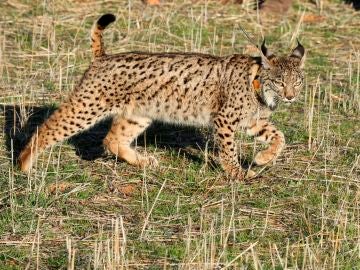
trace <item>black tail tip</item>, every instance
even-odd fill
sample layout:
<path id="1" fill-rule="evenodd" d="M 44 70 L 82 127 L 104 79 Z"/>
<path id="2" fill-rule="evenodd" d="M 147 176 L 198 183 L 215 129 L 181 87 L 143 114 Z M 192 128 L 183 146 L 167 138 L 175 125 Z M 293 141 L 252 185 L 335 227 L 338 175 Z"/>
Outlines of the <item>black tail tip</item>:
<path id="1" fill-rule="evenodd" d="M 102 15 L 98 20 L 97 23 L 100 27 L 104 28 L 116 20 L 116 17 L 112 14 L 106 14 Z"/>

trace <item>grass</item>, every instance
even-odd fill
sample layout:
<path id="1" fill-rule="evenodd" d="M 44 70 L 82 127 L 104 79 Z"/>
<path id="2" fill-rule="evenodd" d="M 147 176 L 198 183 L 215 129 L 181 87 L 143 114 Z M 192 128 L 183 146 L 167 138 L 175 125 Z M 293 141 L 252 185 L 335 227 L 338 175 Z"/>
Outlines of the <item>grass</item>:
<path id="1" fill-rule="evenodd" d="M 356 269 L 360 268 L 360 126 L 359 122 L 360 24 L 356 12 L 337 1 L 323 1 L 322 10 L 310 3 L 297 1 L 287 17 L 280 20 L 269 18 L 257 24 L 257 14 L 245 5 L 221 5 L 216 2 L 192 2 L 188 1 L 164 2 L 161 7 L 144 7 L 140 1 L 43 1 L 11 0 L 0 3 L 0 101 L 1 105 L 0 124 L 4 128 L 0 135 L 0 269 Z M 114 53 L 132 50 L 155 51 L 196 51 L 221 55 L 246 52 L 248 43 L 235 26 L 241 25 L 259 41 L 263 32 L 274 52 L 287 53 L 297 33 L 308 51 L 306 67 L 306 86 L 298 102 L 290 107 L 281 106 L 272 119 L 284 133 L 289 144 L 275 165 L 265 167 L 256 181 L 251 183 L 228 182 L 213 158 L 213 148 L 210 131 L 159 125 L 138 139 L 138 148 L 157 157 L 161 164 L 160 168 L 141 170 L 127 165 L 104 153 L 100 143 L 109 125 L 109 121 L 62 144 L 49 149 L 40 157 L 32 174 L 26 177 L 11 161 L 24 139 L 19 135 L 21 130 L 34 131 L 37 125 L 26 125 L 27 121 L 40 123 L 71 91 L 90 62 L 89 31 L 94 20 L 104 12 L 114 12 L 119 18 L 104 35 L 107 52 Z M 252 160 L 254 146 L 251 139 L 239 134 L 240 149 L 245 160 Z M 316 23 L 301 21 L 302 12 L 320 15 L 324 18 Z"/>

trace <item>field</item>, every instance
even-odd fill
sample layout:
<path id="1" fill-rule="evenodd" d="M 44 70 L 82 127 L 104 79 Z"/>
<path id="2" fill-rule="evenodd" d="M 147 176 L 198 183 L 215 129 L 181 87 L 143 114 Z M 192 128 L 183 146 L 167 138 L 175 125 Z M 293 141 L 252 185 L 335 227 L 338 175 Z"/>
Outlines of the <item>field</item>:
<path id="1" fill-rule="evenodd" d="M 316 1 L 318 6 L 308 1 L 296 1 L 288 16 L 283 18 L 263 17 L 246 4 L 221 4 L 216 1 L 164 1 L 160 7 L 145 6 L 141 1 L 4 0 L 0 4 L 0 269 L 360 269 L 360 14 L 339 1 Z M 102 141 L 112 123 L 109 119 L 59 145 L 47 150 L 39 158 L 33 171 L 28 175 L 20 172 L 15 161 L 26 140 L 72 90 L 91 61 L 89 32 L 94 21 L 102 14 L 110 12 L 117 16 L 117 21 L 106 30 L 104 37 L 107 53 L 115 53 L 135 50 L 150 51 L 200 52 L 221 55 L 255 52 L 240 30 L 240 25 L 259 43 L 265 35 L 269 47 L 278 54 L 288 53 L 295 46 L 297 36 L 307 50 L 306 71 L 306 84 L 298 101 L 290 107 L 281 105 L 271 119 L 285 134 L 288 145 L 275 164 L 256 168 L 260 175 L 251 182 L 235 182 L 227 180 L 216 159 L 216 152 L 210 130 L 157 123 L 134 143 L 137 148 L 156 157 L 160 163 L 159 169 L 137 169 L 104 152 Z M 263 146 L 239 132 L 238 141 L 243 163 L 250 163 L 255 153 Z"/>

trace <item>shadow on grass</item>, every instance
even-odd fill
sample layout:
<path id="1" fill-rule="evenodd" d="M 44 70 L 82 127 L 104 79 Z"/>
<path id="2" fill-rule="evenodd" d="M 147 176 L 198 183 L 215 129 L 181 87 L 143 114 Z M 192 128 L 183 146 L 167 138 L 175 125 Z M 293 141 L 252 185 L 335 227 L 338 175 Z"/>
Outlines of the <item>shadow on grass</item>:
<path id="1" fill-rule="evenodd" d="M 6 148 L 10 155 L 12 152 L 13 162 L 17 163 L 20 153 L 37 129 L 57 108 L 51 106 L 35 107 L 22 107 L 15 105 L 5 105 L 0 107 L 5 117 L 4 129 Z M 137 146 L 151 146 L 163 149 L 172 149 L 177 152 L 180 151 L 188 158 L 196 162 L 203 162 L 202 157 L 192 153 L 194 151 L 187 151 L 188 148 L 205 149 L 206 141 L 199 129 L 160 123 L 156 122 L 145 131 L 144 135 L 140 135 L 137 141 Z M 109 131 L 113 120 L 109 118 L 101 121 L 89 129 L 73 136 L 67 140 L 69 144 L 73 145 L 78 156 L 85 160 L 94 160 L 105 155 L 105 150 L 102 142 Z M 29 116 L 26 123 L 22 123 L 22 112 Z"/>

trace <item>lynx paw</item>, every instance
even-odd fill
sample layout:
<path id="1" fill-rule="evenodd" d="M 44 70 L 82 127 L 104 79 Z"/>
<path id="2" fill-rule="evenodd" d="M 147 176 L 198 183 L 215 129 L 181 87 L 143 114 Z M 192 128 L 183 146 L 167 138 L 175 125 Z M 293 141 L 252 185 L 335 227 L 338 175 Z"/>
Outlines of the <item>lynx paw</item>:
<path id="1" fill-rule="evenodd" d="M 229 177 L 233 180 L 237 181 L 241 181 L 245 179 L 245 174 L 246 172 L 240 168 L 232 168 L 229 170 L 230 169 L 226 170 L 226 171 Z"/>
<path id="2" fill-rule="evenodd" d="M 151 155 L 144 157 L 140 157 L 138 160 L 138 166 L 141 167 L 148 167 L 155 168 L 159 166 L 159 164 L 157 160 L 154 156 L 149 156 Z"/>
<path id="3" fill-rule="evenodd" d="M 21 171 L 25 172 L 29 172 L 30 169 L 32 164 L 31 161 L 32 158 L 31 153 L 31 149 L 29 148 L 25 148 L 20 154 L 19 158 L 19 162 Z"/>
<path id="4" fill-rule="evenodd" d="M 276 155 L 273 153 L 265 150 L 260 152 L 256 155 L 254 160 L 257 165 L 264 165 L 268 163 L 276 158 Z"/>
<path id="5" fill-rule="evenodd" d="M 254 171 L 249 169 L 249 170 L 246 171 L 245 179 L 250 179 L 256 176 L 258 174 Z"/>
<path id="6" fill-rule="evenodd" d="M 232 179 L 240 181 L 251 179 L 256 176 L 256 172 L 255 172 L 252 170 L 246 170 L 246 171 L 241 169 L 237 169 L 232 172 L 231 175 L 230 175 Z"/>

